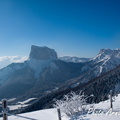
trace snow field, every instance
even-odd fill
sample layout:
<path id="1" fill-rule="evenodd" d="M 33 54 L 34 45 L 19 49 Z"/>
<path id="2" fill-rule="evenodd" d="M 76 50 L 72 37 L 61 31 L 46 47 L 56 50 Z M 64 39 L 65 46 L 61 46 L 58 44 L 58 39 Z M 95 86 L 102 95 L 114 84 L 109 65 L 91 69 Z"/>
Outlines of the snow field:
<path id="1" fill-rule="evenodd" d="M 56 109 L 48 109 L 46 110 L 41 110 L 27 113 L 21 114 L 19 115 L 21 116 L 28 117 L 29 118 L 33 118 L 31 120 L 35 119 L 36 120 L 58 120 L 58 114 Z M 8 116 L 8 120 L 29 120 L 27 119 L 15 116 Z M 68 117 L 67 119 L 65 116 L 61 118 L 63 119 L 61 120 L 68 120 Z M 0 120 L 3 120 L 3 118 L 0 118 Z"/>

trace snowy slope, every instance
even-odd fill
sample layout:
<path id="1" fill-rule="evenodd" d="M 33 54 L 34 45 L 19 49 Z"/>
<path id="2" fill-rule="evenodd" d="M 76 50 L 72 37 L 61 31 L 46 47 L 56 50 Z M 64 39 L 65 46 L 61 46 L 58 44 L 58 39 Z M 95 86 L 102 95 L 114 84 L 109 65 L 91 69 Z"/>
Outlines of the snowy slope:
<path id="1" fill-rule="evenodd" d="M 19 115 L 21 116 L 28 117 L 29 118 L 33 118 L 30 120 L 34 120 L 32 119 L 37 120 L 58 120 L 58 116 L 57 111 L 56 109 L 46 109 L 48 110 L 44 110 L 27 113 Z M 9 116 L 9 118 L 8 116 L 9 120 L 28 120 L 26 119 L 21 117 L 13 116 Z M 62 120 L 69 120 L 65 117 L 62 117 Z M 0 120 L 2 120 L 2 118 L 0 118 Z"/>
<path id="2" fill-rule="evenodd" d="M 95 110 L 96 109 L 102 110 L 107 112 L 104 114 L 88 114 L 84 116 L 82 116 L 83 120 L 120 120 L 120 106 L 119 102 L 120 104 L 120 93 L 118 96 L 113 98 L 113 112 L 114 113 L 110 113 L 109 107 L 110 109 L 110 100 L 108 100 L 101 102 L 97 104 L 95 104 L 94 108 L 95 106 Z M 119 114 L 119 115 L 115 115 L 116 114 Z M 111 114 L 115 114 L 113 115 Z M 78 120 L 80 120 L 79 118 Z"/>
<path id="3" fill-rule="evenodd" d="M 99 116 L 95 115 L 88 115 L 81 118 L 84 118 L 82 119 L 77 119 L 80 120 L 120 120 L 120 116 L 117 116 L 113 115 L 109 116 L 103 115 L 104 116 L 98 115 Z"/>
<path id="4" fill-rule="evenodd" d="M 77 117 L 77 119 L 75 119 L 75 117 L 69 118 L 64 115 L 62 115 L 62 120 L 116 120 L 120 120 L 120 103 L 119 105 L 120 101 L 120 93 L 118 96 L 113 98 L 113 111 L 115 112 L 119 112 L 119 115 L 105 114 L 88 114 L 80 116 Z M 27 113 L 21 114 L 19 115 L 22 116 L 30 118 L 33 118 L 35 120 L 58 120 L 58 114 L 56 109 L 47 109 L 45 110 L 41 110 Z M 105 111 L 109 111 L 109 108 L 110 104 L 109 100 L 105 100 L 107 101 L 104 101 L 94 105 L 95 110 L 96 109 L 100 109 Z M 27 119 L 15 116 L 9 116 L 9 120 L 27 120 Z M 2 120 L 2 118 L 0 118 L 0 120 Z"/>
<path id="5" fill-rule="evenodd" d="M 107 101 L 103 101 L 95 105 L 95 109 L 105 109 L 103 110 L 108 109 L 110 108 L 110 100 L 105 100 Z M 117 97 L 113 97 L 113 110 L 118 111 L 120 111 L 120 93 Z"/>
<path id="6" fill-rule="evenodd" d="M 57 111 L 56 109 L 47 109 L 49 110 L 44 110 L 27 113 L 19 115 L 21 116 L 31 118 L 33 118 L 30 120 L 34 119 L 32 120 L 58 120 L 58 116 Z M 86 115 L 78 117 L 78 119 L 69 118 L 64 116 L 63 115 L 62 120 L 120 120 L 120 116 L 112 115 Z M 8 116 L 9 120 L 28 120 L 25 118 L 23 118 L 15 116 L 9 116 L 9 118 Z M 3 118 L 0 118 L 0 120 L 3 120 Z"/>

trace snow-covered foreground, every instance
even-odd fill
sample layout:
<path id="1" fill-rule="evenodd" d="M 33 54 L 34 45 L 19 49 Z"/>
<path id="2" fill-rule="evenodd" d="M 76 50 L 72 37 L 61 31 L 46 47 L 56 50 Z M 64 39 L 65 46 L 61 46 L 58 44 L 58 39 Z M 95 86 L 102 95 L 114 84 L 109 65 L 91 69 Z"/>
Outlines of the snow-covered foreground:
<path id="1" fill-rule="evenodd" d="M 105 109 L 103 110 L 108 109 L 110 108 L 110 100 L 105 100 L 107 101 L 103 101 L 97 104 L 95 104 L 95 109 Z M 111 98 L 113 99 L 113 110 L 118 111 L 120 111 L 120 94 L 116 97 Z"/>
<path id="2" fill-rule="evenodd" d="M 95 113 L 96 114 L 92 113 L 94 114 L 88 114 L 84 116 L 83 116 L 79 118 L 83 118 L 81 119 L 78 118 L 77 120 L 82 120 L 82 119 L 85 120 L 120 120 L 120 94 L 116 97 L 114 97 L 113 102 L 113 111 L 114 112 L 110 113 L 110 108 L 109 110 L 110 106 L 110 100 L 107 100 L 94 105 L 94 109 L 100 109 L 97 111 L 101 110 L 106 111 L 106 114 L 101 114 L 103 113 L 99 114 Z M 114 115 L 117 114 L 119 115 Z"/>
<path id="3" fill-rule="evenodd" d="M 114 113 L 118 113 L 118 115 L 112 114 L 111 113 L 107 114 L 103 113 L 105 114 L 97 114 L 95 113 L 96 114 L 91 113 L 93 114 L 88 114 L 80 116 L 75 119 L 76 118 L 69 118 L 65 116 L 62 116 L 62 120 L 120 120 L 120 93 L 117 98 L 116 96 L 113 103 L 113 109 Z M 17 117 L 18 116 L 8 116 L 8 120 L 28 120 L 26 119 L 28 117 L 29 118 L 33 118 L 30 120 L 59 120 L 58 118 L 58 114 L 56 109 L 48 109 L 44 110 L 41 110 L 27 113 L 21 114 L 19 115 L 22 116 L 26 117 L 26 118 Z M 101 110 L 108 112 L 109 110 L 110 103 L 108 99 L 107 101 L 101 102 L 97 104 L 96 103 L 94 107 L 97 111 L 98 109 Z M 0 118 L 0 120 L 4 119 L 2 118 Z"/>
<path id="4" fill-rule="evenodd" d="M 58 117 L 57 110 L 55 109 L 49 109 L 45 110 L 41 110 L 33 112 L 25 113 L 20 115 L 22 116 L 30 118 L 33 118 L 30 120 L 59 120 Z M 72 119 L 64 116 L 63 115 L 62 120 L 120 120 L 120 116 L 112 115 L 83 115 L 85 116 L 81 116 L 77 119 Z M 28 120 L 25 118 L 23 118 L 15 116 L 8 116 L 8 120 Z M 0 118 L 0 120 L 3 120 L 3 118 Z"/>
<path id="5" fill-rule="evenodd" d="M 21 116 L 28 117 L 29 118 L 33 118 L 30 120 L 58 120 L 58 114 L 56 109 L 49 109 L 45 110 L 41 110 L 33 112 L 26 113 L 22 114 L 19 115 Z M 15 116 L 8 116 L 8 120 L 29 120 L 27 119 Z M 65 117 L 66 116 L 62 117 L 62 120 L 69 120 Z M 3 118 L 0 118 L 0 120 L 3 120 Z"/>
<path id="6" fill-rule="evenodd" d="M 120 116 L 110 115 L 112 116 L 101 115 L 103 116 L 97 115 L 99 116 L 93 115 L 87 115 L 86 117 L 82 117 L 82 119 L 77 119 L 80 120 L 120 120 Z"/>
<path id="7" fill-rule="evenodd" d="M 56 109 L 47 109 L 49 110 L 44 110 L 27 113 L 23 114 L 20 115 L 22 116 L 30 118 L 34 118 L 30 120 L 58 120 L 57 112 Z M 63 120 L 120 120 L 120 116 L 110 115 L 84 115 L 86 116 L 81 116 L 77 119 L 71 119 L 67 117 L 63 116 L 62 119 Z M 19 117 L 14 116 L 10 116 L 9 115 L 8 120 L 27 120 L 27 119 Z M 3 120 L 3 118 L 0 118 L 0 120 Z"/>

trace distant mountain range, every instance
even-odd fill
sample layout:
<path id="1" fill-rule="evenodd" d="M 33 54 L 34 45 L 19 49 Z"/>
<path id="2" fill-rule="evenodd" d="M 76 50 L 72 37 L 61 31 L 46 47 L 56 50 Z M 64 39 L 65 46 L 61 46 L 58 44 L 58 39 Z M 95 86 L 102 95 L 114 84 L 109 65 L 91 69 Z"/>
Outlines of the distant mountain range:
<path id="1" fill-rule="evenodd" d="M 50 108 L 53 107 L 54 101 L 56 99 L 62 99 L 65 94 L 67 94 L 72 91 L 79 93 L 82 89 L 82 93 L 83 91 L 85 95 L 90 96 L 87 101 L 91 103 L 94 102 L 98 102 L 103 101 L 107 99 L 109 99 L 110 91 L 111 89 L 113 95 L 118 95 L 116 94 L 120 93 L 120 64 L 119 66 L 103 74 L 104 75 L 99 76 L 83 85 L 78 84 L 80 85 L 73 87 L 68 87 L 64 89 L 59 89 L 47 95 L 45 95 L 41 97 L 35 102 L 31 105 L 27 107 L 23 110 L 19 111 L 23 113 L 24 112 L 29 112 L 37 110 Z"/>
<path id="2" fill-rule="evenodd" d="M 90 58 L 84 58 L 74 57 L 76 56 L 72 57 L 68 56 L 62 56 L 64 57 L 59 57 L 60 60 L 67 62 L 71 62 L 75 63 L 86 62 L 90 60 Z"/>
<path id="3" fill-rule="evenodd" d="M 95 78 L 117 67 L 120 63 L 120 49 L 113 50 L 107 49 L 101 49 L 97 56 L 93 58 L 89 59 L 85 59 L 84 58 L 82 62 L 72 62 L 61 60 L 57 56 L 57 54 L 55 50 L 47 47 L 40 47 L 32 45 L 30 54 L 28 60 L 22 63 L 13 63 L 4 68 L 0 70 L 0 98 L 16 98 L 15 102 L 22 100 L 29 99 L 27 98 L 33 97 L 37 98 L 42 97 L 47 95 L 48 96 L 56 91 L 63 91 L 65 90 L 77 88 L 79 86 L 83 86 L 91 81 Z"/>

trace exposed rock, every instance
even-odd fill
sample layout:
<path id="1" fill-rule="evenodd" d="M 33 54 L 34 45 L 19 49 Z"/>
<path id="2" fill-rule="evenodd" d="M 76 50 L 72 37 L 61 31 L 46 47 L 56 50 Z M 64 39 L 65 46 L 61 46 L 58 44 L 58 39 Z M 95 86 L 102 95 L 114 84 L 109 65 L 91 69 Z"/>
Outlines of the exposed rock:
<path id="1" fill-rule="evenodd" d="M 32 45 L 31 47 L 31 51 L 29 57 L 29 59 L 44 60 L 56 60 L 57 58 L 57 53 L 55 52 L 56 51 L 47 47 L 40 47 Z"/>

